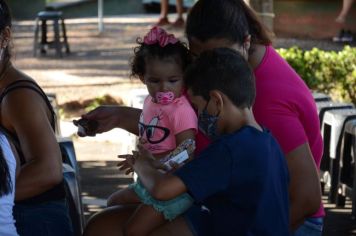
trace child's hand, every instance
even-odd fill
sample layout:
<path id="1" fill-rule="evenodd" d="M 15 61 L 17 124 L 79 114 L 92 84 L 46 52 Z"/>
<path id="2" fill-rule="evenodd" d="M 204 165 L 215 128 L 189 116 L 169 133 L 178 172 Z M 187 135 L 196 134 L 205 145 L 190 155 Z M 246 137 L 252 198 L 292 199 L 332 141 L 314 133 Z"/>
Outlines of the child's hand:
<path id="1" fill-rule="evenodd" d="M 151 161 L 151 163 L 154 159 L 155 160 L 154 156 L 146 149 L 142 146 L 144 145 L 139 144 L 137 145 L 138 151 L 133 151 L 133 154 L 136 160 L 145 161 Z"/>
<path id="2" fill-rule="evenodd" d="M 174 172 L 182 166 L 185 164 L 182 163 L 180 164 L 172 160 L 168 162 L 170 163 L 169 164 L 171 168 L 169 169 L 169 173 L 170 173 Z"/>
<path id="3" fill-rule="evenodd" d="M 155 169 L 159 169 L 165 171 L 165 172 L 169 170 L 166 165 L 165 165 L 159 160 L 154 160 L 153 159 L 152 164 Z"/>
<path id="4" fill-rule="evenodd" d="M 125 159 L 121 161 L 116 165 L 119 167 L 119 170 L 125 171 L 126 176 L 127 175 L 133 172 L 133 166 L 135 162 L 133 155 L 129 154 L 125 154 L 127 155 L 118 155 L 118 158 Z"/>

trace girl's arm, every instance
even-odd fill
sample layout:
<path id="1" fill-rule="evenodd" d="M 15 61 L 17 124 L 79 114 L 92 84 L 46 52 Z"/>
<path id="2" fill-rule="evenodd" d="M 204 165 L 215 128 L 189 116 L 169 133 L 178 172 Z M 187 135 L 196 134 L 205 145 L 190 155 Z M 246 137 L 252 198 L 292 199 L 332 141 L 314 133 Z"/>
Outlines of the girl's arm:
<path id="1" fill-rule="evenodd" d="M 145 188 L 149 191 L 153 198 L 160 200 L 168 200 L 173 198 L 187 191 L 185 184 L 177 177 L 171 174 L 165 174 L 158 171 L 152 164 L 152 154 L 140 145 L 138 147 L 139 152 L 134 152 L 133 157 L 128 157 L 128 163 L 130 163 L 140 179 Z"/>
<path id="2" fill-rule="evenodd" d="M 190 129 L 185 131 L 184 131 L 176 135 L 176 143 L 180 143 L 179 144 L 176 149 L 171 152 L 162 155 L 160 159 L 157 159 L 157 154 L 154 158 L 151 154 L 152 159 L 150 162 L 152 167 L 166 171 L 172 171 L 178 168 L 179 168 L 180 164 L 174 163 L 173 161 L 169 162 L 170 159 L 174 156 L 185 150 L 187 150 L 188 156 L 189 154 L 189 159 L 184 161 L 184 163 L 190 161 L 193 157 L 194 152 L 195 148 L 195 134 L 194 130 Z M 127 160 L 123 160 L 119 162 L 117 166 L 120 166 L 119 170 L 124 170 L 125 174 L 129 174 L 133 172 L 133 170 L 127 162 Z M 128 156 L 131 156 L 129 155 L 118 155 L 118 157 L 124 159 Z M 167 163 L 168 161 L 170 165 L 170 169 L 168 166 L 164 165 L 164 163 Z"/>
<path id="3" fill-rule="evenodd" d="M 172 151 L 159 160 L 155 161 L 159 163 L 155 164 L 156 168 L 160 168 L 165 169 L 165 167 L 161 164 L 168 162 L 173 157 L 186 150 L 189 156 L 189 159 L 184 161 L 184 164 L 193 158 L 193 156 L 195 148 L 195 132 L 193 129 L 189 129 L 182 132 L 176 135 L 176 148 Z M 177 166 L 174 163 L 170 163 L 174 166 L 173 170 L 179 167 L 179 162 Z"/>
<path id="4" fill-rule="evenodd" d="M 189 159 L 191 159 L 193 158 L 193 154 L 195 149 L 195 137 L 196 131 L 192 129 L 190 129 L 179 133 L 179 134 L 176 135 L 176 142 L 177 150 L 182 144 L 183 148 L 186 148 L 186 144 L 184 144 L 186 140 L 191 140 L 194 142 L 193 145 L 187 146 L 188 150 L 187 150 L 190 157 Z"/>

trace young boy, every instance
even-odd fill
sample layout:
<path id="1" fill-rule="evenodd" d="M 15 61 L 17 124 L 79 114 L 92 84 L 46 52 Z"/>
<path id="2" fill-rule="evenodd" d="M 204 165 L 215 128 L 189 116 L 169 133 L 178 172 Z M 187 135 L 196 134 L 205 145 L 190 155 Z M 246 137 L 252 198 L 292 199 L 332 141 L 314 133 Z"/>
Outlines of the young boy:
<path id="1" fill-rule="evenodd" d="M 199 129 L 213 140 L 212 144 L 207 148 L 196 158 L 172 174 L 162 174 L 155 170 L 151 163 L 150 153 L 142 147 L 128 161 L 137 173 L 144 185 L 154 198 L 161 200 L 167 200 L 186 192 L 190 194 L 197 204 L 189 209 L 184 215 L 185 220 L 194 235 L 289 235 L 289 206 L 288 187 L 289 177 L 286 161 L 279 146 L 269 131 L 258 125 L 253 116 L 252 107 L 255 96 L 255 87 L 253 74 L 244 58 L 238 53 L 230 49 L 222 48 L 205 52 L 192 64 L 186 73 L 185 80 L 191 102 L 198 112 Z"/>

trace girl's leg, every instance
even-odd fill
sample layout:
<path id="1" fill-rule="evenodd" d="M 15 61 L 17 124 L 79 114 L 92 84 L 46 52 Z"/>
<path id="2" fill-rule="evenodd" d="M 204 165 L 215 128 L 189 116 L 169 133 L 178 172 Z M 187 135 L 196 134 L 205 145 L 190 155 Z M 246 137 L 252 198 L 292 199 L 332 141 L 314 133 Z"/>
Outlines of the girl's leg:
<path id="1" fill-rule="evenodd" d="M 126 225 L 124 231 L 126 236 L 136 236 L 134 235 L 142 236 L 147 235 L 155 229 L 164 224 L 166 221 L 162 213 L 156 211 L 153 207 L 149 205 L 141 204 L 136 211 L 129 220 Z"/>
<path id="2" fill-rule="evenodd" d="M 117 191 L 110 195 L 107 201 L 107 205 L 108 207 L 118 205 L 132 204 L 136 204 L 140 203 L 140 200 L 134 190 L 130 188 L 126 188 Z"/>
<path id="3" fill-rule="evenodd" d="M 187 223 L 187 222 L 183 217 L 179 217 L 174 220 L 170 222 L 165 223 L 164 225 L 153 231 L 150 235 L 151 236 L 168 236 L 166 235 L 173 236 L 193 236 L 193 234 Z"/>
<path id="4" fill-rule="evenodd" d="M 124 226 L 131 215 L 135 212 L 136 206 L 114 206 L 101 211 L 90 218 L 85 228 L 83 236 L 122 236 Z M 179 217 L 173 221 L 167 223 L 155 230 L 149 235 L 154 236 L 191 236 L 193 235 L 183 217 Z"/>
<path id="5" fill-rule="evenodd" d="M 137 206 L 130 206 L 127 205 L 123 206 L 116 206 L 107 208 L 93 215 L 88 221 L 84 230 L 83 236 L 123 236 L 123 228 L 127 221 L 130 217 L 135 211 Z"/>

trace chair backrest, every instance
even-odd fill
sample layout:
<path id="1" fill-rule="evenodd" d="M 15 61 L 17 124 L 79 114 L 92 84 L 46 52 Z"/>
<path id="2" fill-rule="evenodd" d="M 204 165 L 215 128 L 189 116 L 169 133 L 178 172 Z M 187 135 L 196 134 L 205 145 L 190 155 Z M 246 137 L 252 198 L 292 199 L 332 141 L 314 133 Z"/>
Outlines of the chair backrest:
<path id="1" fill-rule="evenodd" d="M 73 168 L 69 165 L 65 163 L 63 163 L 63 174 L 67 196 L 67 201 L 69 213 L 72 223 L 73 227 L 74 235 L 78 236 L 82 235 L 85 223 L 84 218 L 81 194 L 78 181 L 77 180 L 76 173 Z"/>
<path id="2" fill-rule="evenodd" d="M 79 168 L 77 163 L 74 145 L 72 139 L 68 137 L 57 137 L 57 141 L 60 147 L 62 155 L 62 159 L 63 163 L 65 163 L 69 165 L 74 169 L 78 176 L 76 177 L 79 177 Z"/>

